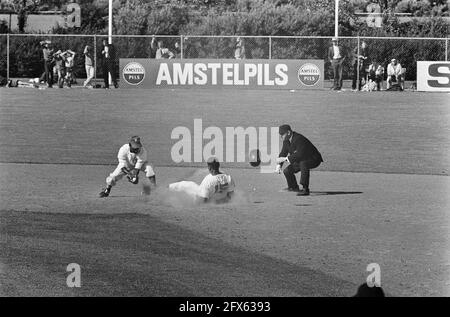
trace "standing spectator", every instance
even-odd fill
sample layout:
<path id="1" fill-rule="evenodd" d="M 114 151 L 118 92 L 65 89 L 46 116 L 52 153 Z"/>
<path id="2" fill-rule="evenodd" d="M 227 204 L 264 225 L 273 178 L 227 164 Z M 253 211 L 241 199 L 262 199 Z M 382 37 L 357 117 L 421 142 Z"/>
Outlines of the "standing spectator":
<path id="1" fill-rule="evenodd" d="M 91 82 L 94 77 L 94 68 L 93 57 L 92 53 L 91 48 L 88 44 L 86 46 L 83 53 L 85 57 L 85 67 L 87 78 L 85 82 L 84 80 L 83 87 L 92 88 Z"/>
<path id="2" fill-rule="evenodd" d="M 342 86 L 343 79 L 342 78 L 343 64 L 345 60 L 345 53 L 343 48 L 338 44 L 338 39 L 333 37 L 332 42 L 332 46 L 329 47 L 328 52 L 328 59 L 330 60 L 331 64 L 333 70 L 334 82 L 332 89 L 335 90 L 341 90 Z"/>
<path id="3" fill-rule="evenodd" d="M 64 78 L 66 74 L 65 62 L 65 58 L 61 50 L 58 50 L 58 51 L 54 53 L 55 67 L 56 70 L 58 87 L 63 89 Z"/>
<path id="4" fill-rule="evenodd" d="M 44 68 L 45 74 L 45 80 L 47 83 L 48 88 L 52 88 L 53 80 L 54 79 L 53 74 L 54 59 L 53 56 L 53 49 L 50 48 L 51 42 L 49 41 L 43 41 L 45 42 L 41 42 L 43 49 Z"/>
<path id="5" fill-rule="evenodd" d="M 353 52 L 353 74 L 352 89 L 356 91 L 356 83 L 358 79 L 358 75 L 359 77 L 359 83 L 358 90 L 361 90 L 362 84 L 362 80 L 366 78 L 366 71 L 367 49 L 367 45 L 365 41 L 361 41 L 361 46 L 359 50 L 359 56 L 358 53 L 358 47 L 355 47 L 354 51 Z M 358 74 L 359 71 L 359 76 Z"/>
<path id="6" fill-rule="evenodd" d="M 175 56 L 175 54 L 169 50 L 170 49 L 164 47 L 164 44 L 162 40 L 158 40 L 156 43 L 156 39 L 154 35 L 152 38 L 151 45 L 152 50 L 154 50 L 156 51 L 155 55 L 155 59 L 173 59 Z"/>
<path id="7" fill-rule="evenodd" d="M 400 63 L 398 63 L 396 59 L 392 59 L 390 64 L 388 64 L 387 69 L 387 89 L 391 88 L 394 82 L 395 83 L 401 86 L 401 84 L 402 68 Z"/>
<path id="8" fill-rule="evenodd" d="M 175 58 L 180 59 L 182 54 L 181 50 L 181 46 L 179 42 L 177 40 L 174 45 L 175 57 Z"/>
<path id="9" fill-rule="evenodd" d="M 183 40 L 183 58 L 198 58 L 199 54 L 197 49 L 194 43 L 193 44 L 189 37 L 184 37 Z"/>
<path id="10" fill-rule="evenodd" d="M 244 41 L 241 37 L 238 37 L 236 40 L 234 54 L 235 59 L 239 60 L 241 59 L 245 59 L 246 57 L 246 53 Z"/>
<path id="11" fill-rule="evenodd" d="M 377 84 L 377 91 L 379 91 L 381 90 L 381 86 L 384 78 L 384 68 L 381 64 L 379 65 L 378 65 L 375 72 L 375 76 L 376 80 L 375 80 Z"/>
<path id="12" fill-rule="evenodd" d="M 73 77 L 73 71 L 74 61 L 76 53 L 74 51 L 70 50 L 66 50 L 62 55 L 64 56 L 64 60 L 65 64 L 66 74 L 65 78 L 67 87 L 70 88 L 72 83 Z"/>
<path id="13" fill-rule="evenodd" d="M 105 87 L 105 89 L 109 89 L 109 74 L 110 74 L 112 82 L 113 83 L 115 88 L 118 88 L 117 81 L 116 82 L 114 63 L 115 65 L 115 51 L 113 45 L 106 42 L 108 41 L 104 39 L 103 42 L 103 48 L 101 52 L 102 56 L 102 61 L 103 75 Z"/>

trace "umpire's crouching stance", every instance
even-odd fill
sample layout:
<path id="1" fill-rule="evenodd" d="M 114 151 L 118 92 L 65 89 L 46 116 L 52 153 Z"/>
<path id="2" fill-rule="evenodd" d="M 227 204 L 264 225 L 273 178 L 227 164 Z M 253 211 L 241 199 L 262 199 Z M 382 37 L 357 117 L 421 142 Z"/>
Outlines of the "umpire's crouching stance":
<path id="1" fill-rule="evenodd" d="M 286 178 L 288 187 L 283 191 L 289 191 L 298 192 L 297 196 L 306 196 L 310 194 L 309 186 L 310 170 L 319 166 L 323 160 L 321 154 L 317 149 L 307 138 L 300 134 L 293 131 L 289 125 L 285 124 L 279 127 L 279 133 L 282 139 L 283 143 L 282 149 L 277 160 L 278 165 L 275 172 L 280 173 L 284 162 L 290 162 L 289 166 L 285 168 L 283 172 Z M 300 183 L 304 188 L 300 190 L 296 180 L 295 173 L 297 173 L 301 171 Z"/>

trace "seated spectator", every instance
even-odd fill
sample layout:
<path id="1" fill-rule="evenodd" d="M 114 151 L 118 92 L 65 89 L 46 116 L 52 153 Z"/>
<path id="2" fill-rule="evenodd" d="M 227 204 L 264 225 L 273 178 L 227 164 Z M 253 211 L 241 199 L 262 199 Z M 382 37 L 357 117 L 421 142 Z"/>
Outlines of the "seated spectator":
<path id="1" fill-rule="evenodd" d="M 151 46 L 152 50 L 154 50 L 156 51 L 155 55 L 155 59 L 170 59 L 175 58 L 175 54 L 169 50 L 170 49 L 164 47 L 164 44 L 162 40 L 158 40 L 156 45 L 156 40 L 155 36 L 152 37 Z"/>
<path id="2" fill-rule="evenodd" d="M 396 59 L 392 59 L 390 64 L 388 64 L 387 69 L 387 89 L 391 88 L 391 86 L 395 84 L 397 85 L 401 85 L 402 80 L 401 75 L 402 77 L 402 69 L 401 65 Z"/>
<path id="3" fill-rule="evenodd" d="M 382 65 L 378 65 L 377 61 L 372 61 L 368 68 L 368 81 L 371 81 L 376 83 L 377 92 L 381 90 L 381 85 L 383 81 L 384 73 L 384 69 Z"/>

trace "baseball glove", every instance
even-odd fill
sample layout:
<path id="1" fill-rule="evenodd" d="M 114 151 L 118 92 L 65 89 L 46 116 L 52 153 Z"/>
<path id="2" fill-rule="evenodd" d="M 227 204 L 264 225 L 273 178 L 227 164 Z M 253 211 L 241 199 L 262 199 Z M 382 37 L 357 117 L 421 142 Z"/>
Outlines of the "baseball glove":
<path id="1" fill-rule="evenodd" d="M 122 170 L 126 175 L 127 178 L 130 183 L 134 184 L 138 184 L 139 180 L 138 174 L 139 170 L 135 169 L 132 169 L 130 170 L 125 167 L 123 167 Z"/>

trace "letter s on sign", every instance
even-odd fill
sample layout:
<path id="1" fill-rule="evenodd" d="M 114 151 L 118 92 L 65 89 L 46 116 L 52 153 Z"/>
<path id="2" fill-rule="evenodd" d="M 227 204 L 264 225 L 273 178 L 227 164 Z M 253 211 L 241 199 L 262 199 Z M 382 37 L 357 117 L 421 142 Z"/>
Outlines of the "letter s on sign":
<path id="1" fill-rule="evenodd" d="M 450 88 L 450 64 L 448 63 L 435 63 L 430 65 L 429 64 L 428 72 L 431 77 L 435 77 L 446 78 L 446 83 L 444 79 L 440 81 L 438 80 L 428 80 L 427 82 L 430 87 L 439 88 Z M 442 69 L 447 69 L 447 71 L 442 73 Z"/>

